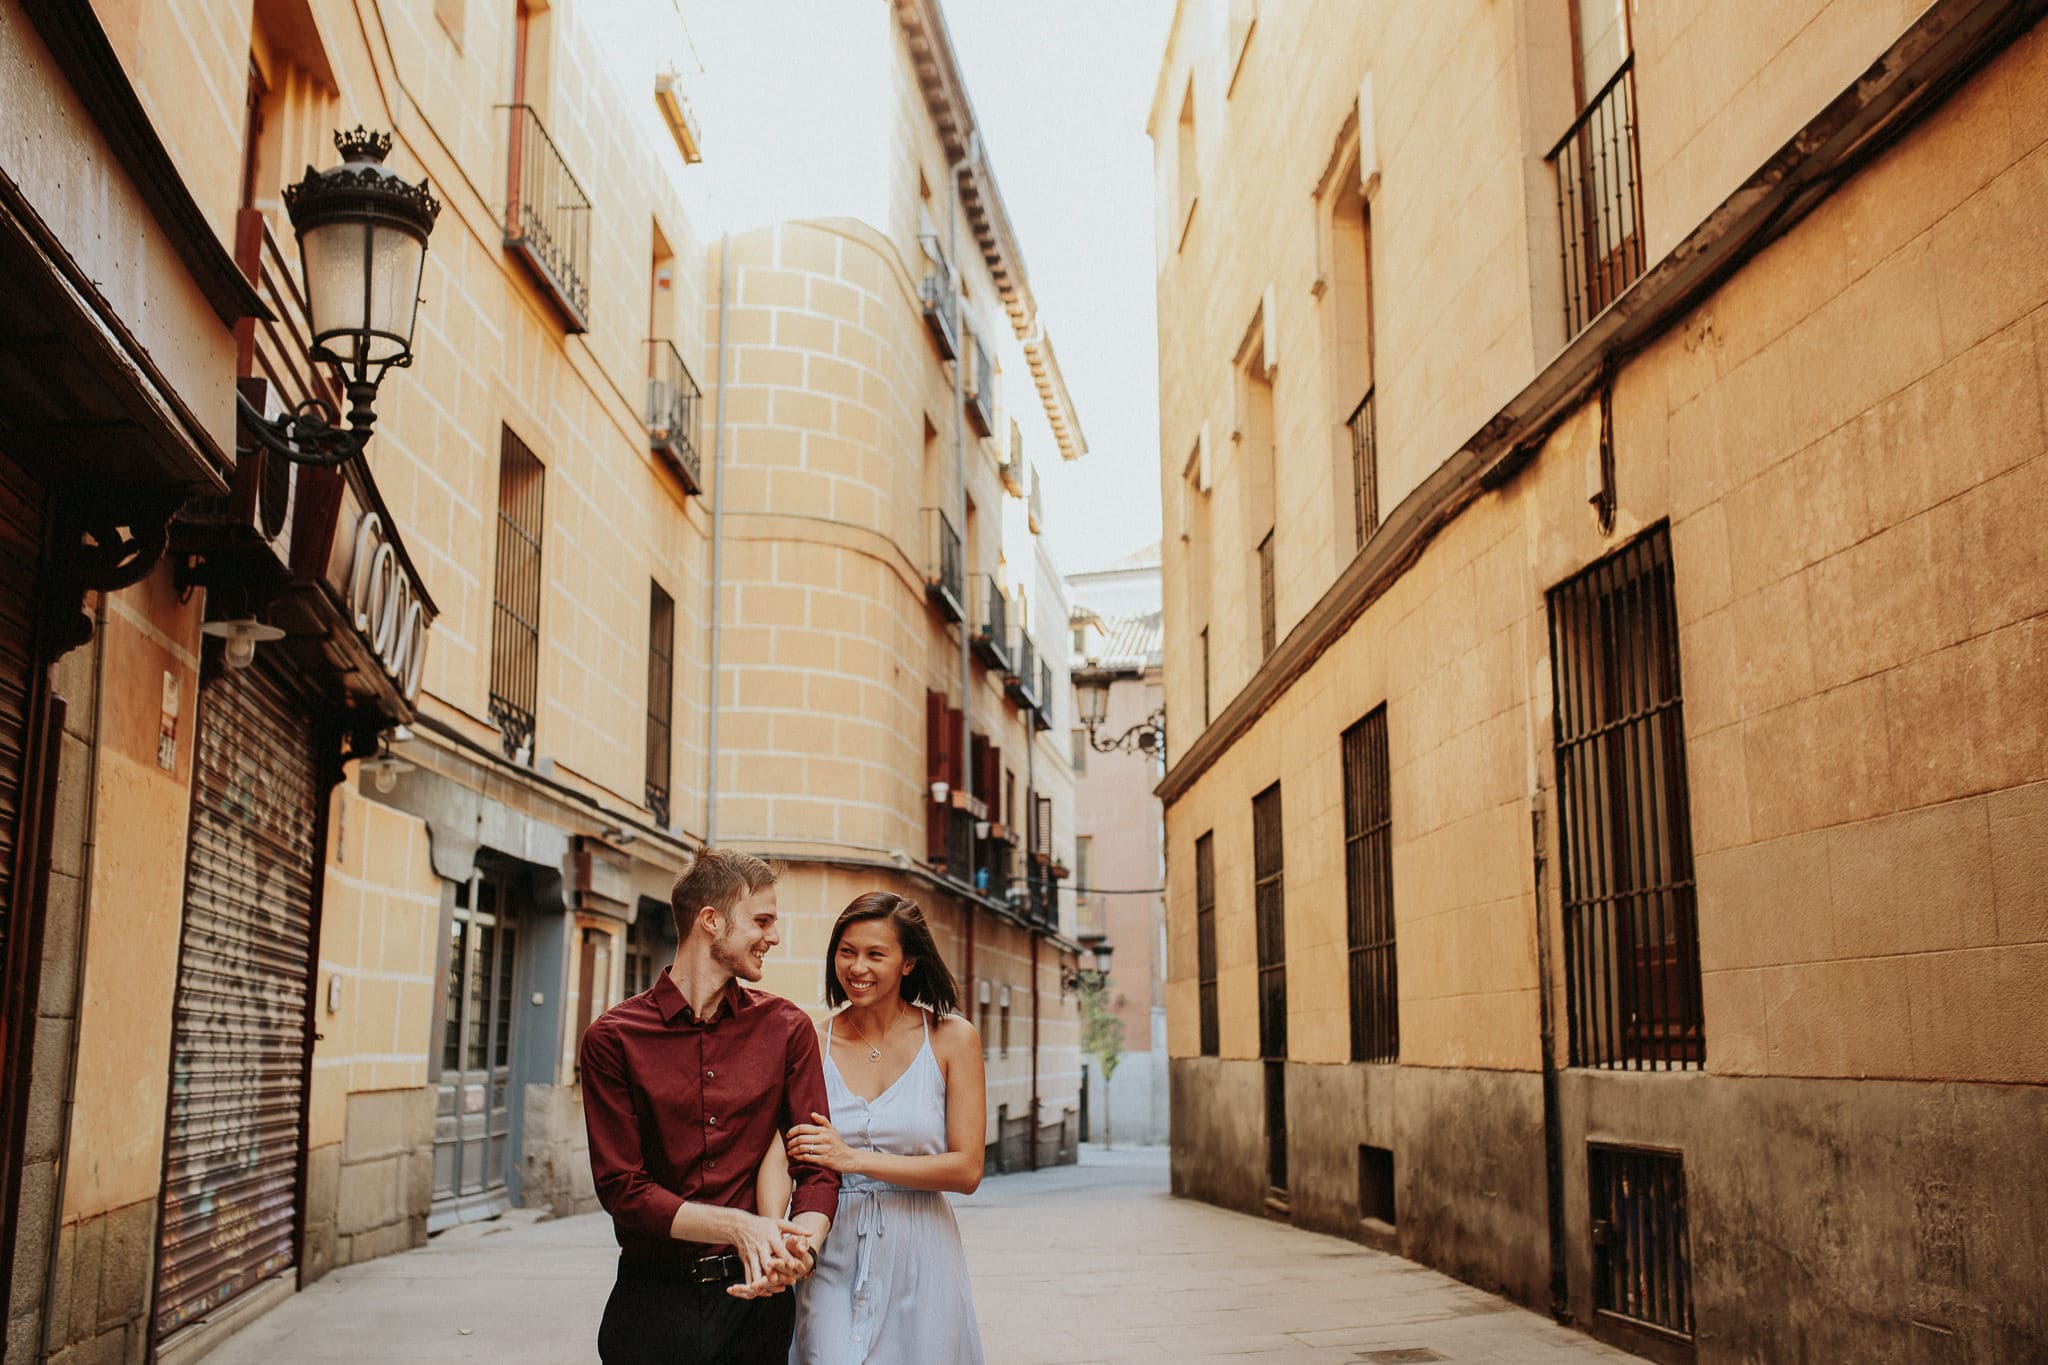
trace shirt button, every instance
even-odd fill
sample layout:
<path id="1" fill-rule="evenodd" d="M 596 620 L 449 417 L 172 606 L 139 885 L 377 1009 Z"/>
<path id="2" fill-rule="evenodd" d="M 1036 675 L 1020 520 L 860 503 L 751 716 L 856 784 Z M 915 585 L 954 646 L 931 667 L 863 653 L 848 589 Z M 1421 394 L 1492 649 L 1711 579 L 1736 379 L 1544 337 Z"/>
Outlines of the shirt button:
<path id="1" fill-rule="evenodd" d="M 715 1070 L 711 1070 L 707 1069 L 705 1073 L 707 1079 L 715 1078 Z"/>
<path id="2" fill-rule="evenodd" d="M 707 1168 L 715 1169 L 717 1163 L 715 1159 L 707 1160 Z"/>
<path id="3" fill-rule="evenodd" d="M 708 1119 L 708 1123 L 712 1125 L 717 1125 L 718 1120 L 714 1115 Z"/>

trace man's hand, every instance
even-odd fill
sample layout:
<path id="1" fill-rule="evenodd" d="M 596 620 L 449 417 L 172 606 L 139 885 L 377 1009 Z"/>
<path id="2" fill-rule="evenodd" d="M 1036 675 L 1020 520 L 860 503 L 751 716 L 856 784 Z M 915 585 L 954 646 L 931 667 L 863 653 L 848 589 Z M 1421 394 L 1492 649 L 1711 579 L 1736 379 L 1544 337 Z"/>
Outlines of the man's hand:
<path id="1" fill-rule="evenodd" d="M 728 1294 L 741 1298 L 758 1298 L 781 1292 L 809 1272 L 810 1263 L 802 1256 L 791 1252 L 791 1238 L 805 1239 L 804 1230 L 795 1223 L 734 1210 L 731 1243 L 743 1266 L 746 1278 L 742 1283 L 728 1287 Z"/>

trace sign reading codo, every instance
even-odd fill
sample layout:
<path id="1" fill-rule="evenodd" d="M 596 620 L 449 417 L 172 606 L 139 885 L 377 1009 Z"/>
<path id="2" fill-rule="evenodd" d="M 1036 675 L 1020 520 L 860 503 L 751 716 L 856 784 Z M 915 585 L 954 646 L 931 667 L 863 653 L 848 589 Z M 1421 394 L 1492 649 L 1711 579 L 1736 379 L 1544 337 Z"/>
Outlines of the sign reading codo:
<path id="1" fill-rule="evenodd" d="M 385 673 L 398 688 L 408 704 L 416 704 L 423 671 L 428 624 L 412 581 L 375 511 L 367 511 L 358 520 L 347 586 L 347 606 L 353 628 L 376 656 Z"/>

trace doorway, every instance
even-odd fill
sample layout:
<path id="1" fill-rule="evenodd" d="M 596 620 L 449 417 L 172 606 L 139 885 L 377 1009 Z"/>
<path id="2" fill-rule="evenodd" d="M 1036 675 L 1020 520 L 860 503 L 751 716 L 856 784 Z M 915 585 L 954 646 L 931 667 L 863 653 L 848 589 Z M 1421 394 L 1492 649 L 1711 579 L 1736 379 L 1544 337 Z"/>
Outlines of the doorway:
<path id="1" fill-rule="evenodd" d="M 433 1203 L 429 1217 L 429 1231 L 493 1217 L 510 1207 L 507 1172 L 516 1165 L 512 1119 L 515 1007 L 523 879 L 480 866 L 469 881 L 454 885 L 444 986 L 444 1017 L 435 1130 Z"/>

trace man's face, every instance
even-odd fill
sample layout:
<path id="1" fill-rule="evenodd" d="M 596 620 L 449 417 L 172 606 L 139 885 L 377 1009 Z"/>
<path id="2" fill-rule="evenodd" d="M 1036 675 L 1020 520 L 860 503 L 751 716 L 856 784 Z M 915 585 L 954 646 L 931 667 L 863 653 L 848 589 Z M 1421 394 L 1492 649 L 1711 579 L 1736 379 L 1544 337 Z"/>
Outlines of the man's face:
<path id="1" fill-rule="evenodd" d="M 756 983 L 762 978 L 764 957 L 780 940 L 776 887 L 770 885 L 743 897 L 724 921 L 712 944 L 711 953 L 713 961 L 739 979 Z"/>

